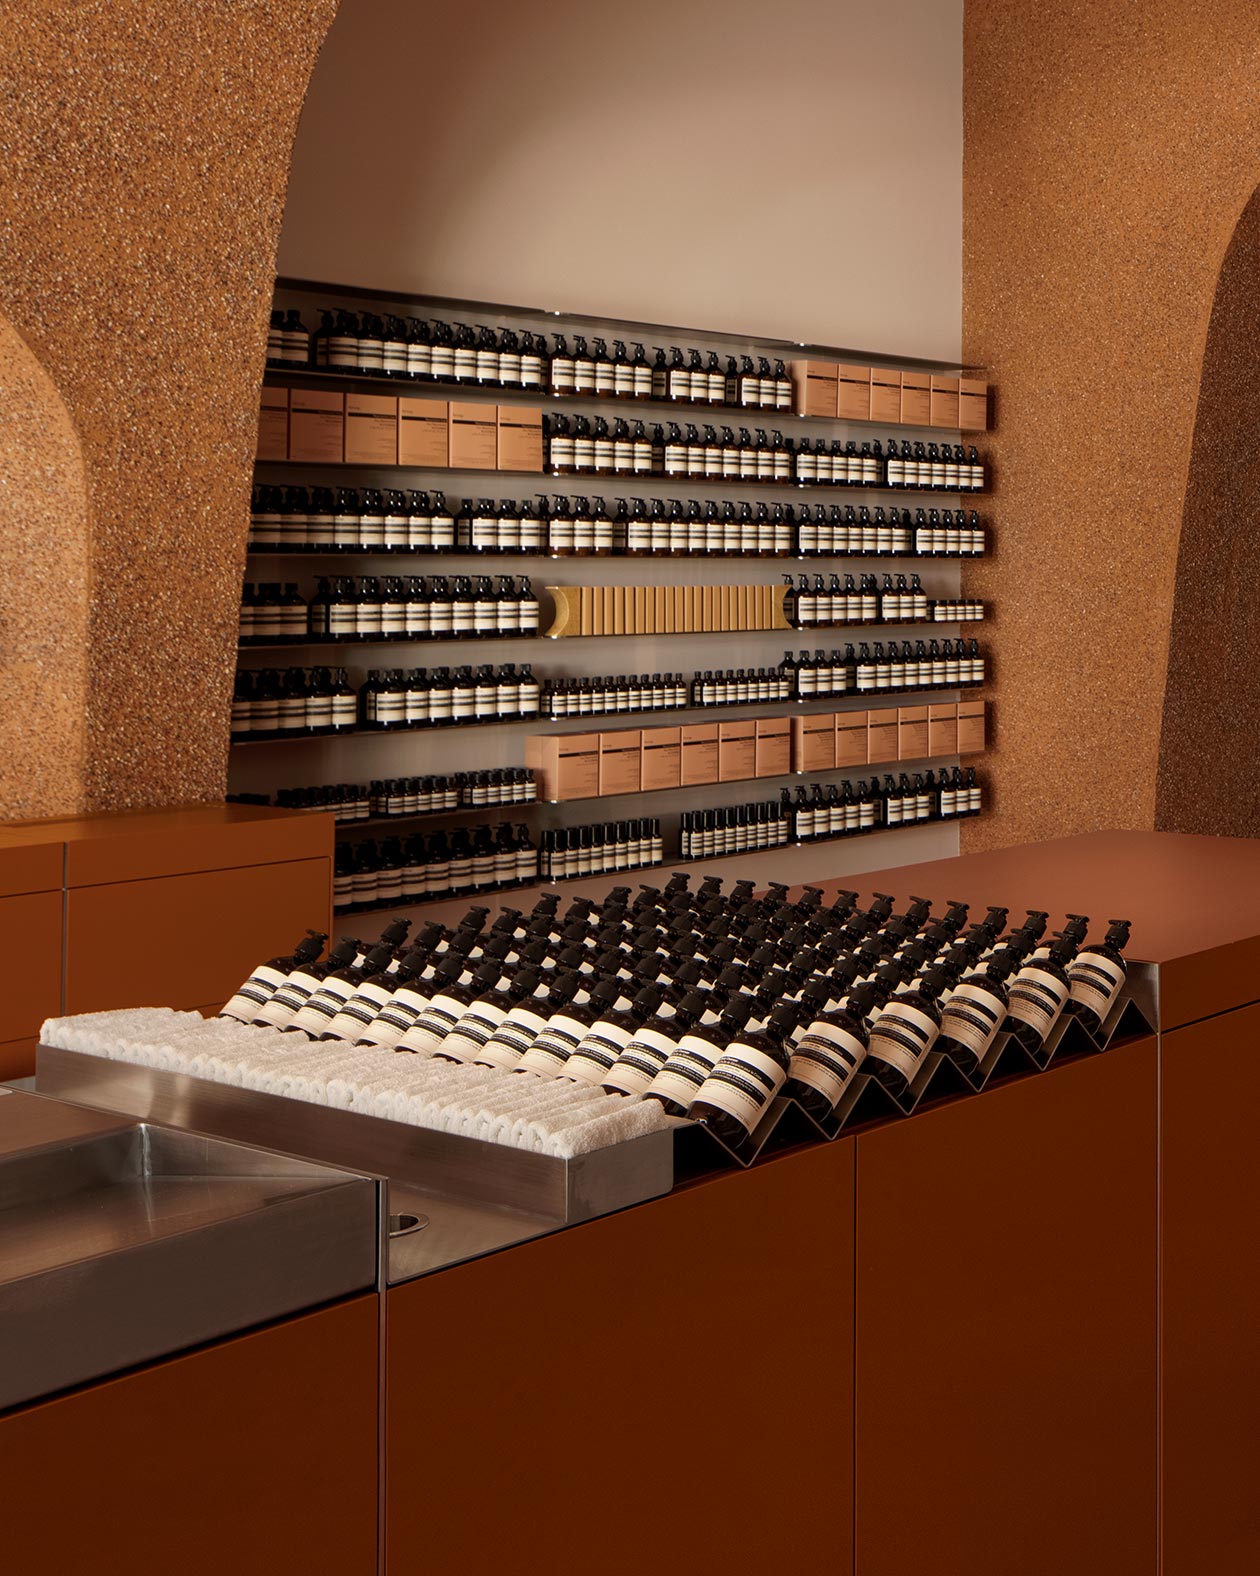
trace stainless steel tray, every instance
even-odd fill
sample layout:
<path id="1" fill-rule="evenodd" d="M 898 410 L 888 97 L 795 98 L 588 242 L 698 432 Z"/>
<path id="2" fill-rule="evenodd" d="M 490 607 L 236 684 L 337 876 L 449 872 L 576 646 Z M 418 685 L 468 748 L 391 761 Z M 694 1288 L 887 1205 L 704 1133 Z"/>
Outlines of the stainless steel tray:
<path id="1" fill-rule="evenodd" d="M 380 1188 L 379 1181 L 219 1139 L 70 1107 L 36 1094 L 8 1092 L 0 1100 L 0 1408 L 8 1407 L 375 1286 L 378 1267 Z"/>
<path id="2" fill-rule="evenodd" d="M 389 1236 L 386 1280 L 392 1284 L 668 1193 L 673 1185 L 673 1133 L 667 1129 L 568 1160 L 327 1107 L 46 1046 L 38 1049 L 36 1078 L 39 1091 L 98 1108 L 378 1174 L 388 1179 L 388 1212 L 428 1218 L 421 1227 Z"/>

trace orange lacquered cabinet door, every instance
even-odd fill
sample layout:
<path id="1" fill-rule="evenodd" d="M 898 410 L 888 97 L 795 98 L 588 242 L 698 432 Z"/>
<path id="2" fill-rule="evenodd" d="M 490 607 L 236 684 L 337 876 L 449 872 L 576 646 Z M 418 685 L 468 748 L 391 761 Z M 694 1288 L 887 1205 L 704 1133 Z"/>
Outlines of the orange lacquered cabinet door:
<path id="1" fill-rule="evenodd" d="M 1155 1042 L 1149 1037 L 859 1136 L 857 1139 L 856 1576 L 1153 1576 L 1157 1557 L 1157 1159 Z"/>
<path id="2" fill-rule="evenodd" d="M 62 891 L 63 848 L 59 843 L 0 846 L 0 954 L 19 961 L 20 986 L 6 991 L 0 1009 L 0 1081 L 33 1073 L 39 1029 L 45 1018 L 60 1014 L 62 981 Z"/>
<path id="3" fill-rule="evenodd" d="M 378 1299 L 371 1295 L 213 1346 L 0 1418 L 0 1491 L 3 1495 L 0 1567 L 15 1573 L 46 1572 L 66 1576 L 373 1576 L 376 1571 Z"/>
<path id="4" fill-rule="evenodd" d="M 1255 1576 L 1260 1564 L 1260 1266 L 1254 1244 L 1260 1209 L 1260 1152 L 1256 1138 L 1256 1114 L 1260 1106 L 1260 1006 L 1252 1005 L 1168 1033 L 1163 1039 L 1163 1287 L 1163 1576 Z"/>
<path id="5" fill-rule="evenodd" d="M 386 1544 L 388 1576 L 667 1576 L 730 1576 L 764 1570 L 799 1576 L 852 1576 L 852 1146 L 848 1141 L 769 1163 L 392 1290 L 388 1319 Z"/>

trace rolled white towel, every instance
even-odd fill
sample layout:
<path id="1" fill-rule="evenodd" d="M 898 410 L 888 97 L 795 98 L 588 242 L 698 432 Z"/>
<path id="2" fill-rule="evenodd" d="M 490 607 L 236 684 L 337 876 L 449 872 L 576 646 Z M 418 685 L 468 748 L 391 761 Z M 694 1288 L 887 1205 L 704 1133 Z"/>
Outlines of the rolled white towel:
<path id="1" fill-rule="evenodd" d="M 549 1132 L 542 1138 L 542 1153 L 570 1159 L 668 1127 L 668 1120 L 657 1101 L 626 1100 L 621 1102 L 616 1110 L 606 1111 L 583 1122 Z"/>

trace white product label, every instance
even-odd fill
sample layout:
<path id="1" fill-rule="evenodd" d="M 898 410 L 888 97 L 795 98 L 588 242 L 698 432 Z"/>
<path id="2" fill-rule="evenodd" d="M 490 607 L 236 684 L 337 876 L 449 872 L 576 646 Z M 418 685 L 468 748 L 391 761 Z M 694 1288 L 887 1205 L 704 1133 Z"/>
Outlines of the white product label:
<path id="1" fill-rule="evenodd" d="M 474 1060 L 490 1038 L 501 1025 L 506 1015 L 506 1009 L 487 1003 L 481 1002 L 470 1007 L 441 1043 L 440 1053 L 443 1057 L 465 1063 Z"/>
<path id="2" fill-rule="evenodd" d="M 819 1092 L 834 1106 L 839 1100 L 849 1080 L 867 1054 L 867 1048 L 858 1037 L 835 1025 L 816 1019 L 794 1047 L 789 1070 L 791 1078 Z"/>
<path id="3" fill-rule="evenodd" d="M 721 1056 L 699 1090 L 695 1100 L 716 1108 L 735 1118 L 747 1132 L 751 1133 L 786 1079 L 786 1069 L 771 1056 L 737 1040 L 732 1042 Z"/>
<path id="4" fill-rule="evenodd" d="M 670 1036 L 655 1029 L 643 1027 L 633 1036 L 603 1082 L 606 1086 L 631 1094 L 642 1094 L 649 1088 L 669 1058 L 678 1048 L 678 1043 Z"/>
<path id="5" fill-rule="evenodd" d="M 554 1075 L 560 1072 L 585 1035 L 587 1025 L 565 1014 L 556 1014 L 539 1033 L 517 1064 L 521 1070 L 547 1075 Z"/>
<path id="6" fill-rule="evenodd" d="M 577 1048 L 565 1064 L 563 1071 L 565 1077 L 593 1085 L 600 1084 L 632 1040 L 632 1032 L 617 1025 L 601 1022 L 589 1029 Z"/>
<path id="7" fill-rule="evenodd" d="M 393 992 L 385 985 L 365 982 L 329 1023 L 325 1032 L 338 1038 L 354 1042 L 374 1019 Z"/>
<path id="8" fill-rule="evenodd" d="M 429 1005 L 429 997 L 417 988 L 402 987 L 394 993 L 382 1007 L 378 1015 L 364 1032 L 360 1041 L 388 1048 L 394 1047 L 404 1032 L 412 1026 L 420 1014 Z"/>
<path id="9" fill-rule="evenodd" d="M 1091 1010 L 1101 1019 L 1106 1017 L 1126 978 L 1126 971 L 1113 961 L 1098 953 L 1088 952 L 1079 955 L 1068 970 L 1071 1000 Z"/>
<path id="10" fill-rule="evenodd" d="M 285 1024 L 300 1009 L 319 986 L 321 980 L 310 974 L 300 970 L 289 975 L 283 984 L 257 1014 L 257 1019 L 273 1026 Z"/>
<path id="11" fill-rule="evenodd" d="M 1008 1013 L 1010 1017 L 1034 1029 L 1043 1040 L 1061 1013 L 1069 994 L 1068 987 L 1054 976 L 1043 970 L 1028 966 L 1018 973 L 1010 988 Z"/>
<path id="12" fill-rule="evenodd" d="M 690 1106 L 721 1054 L 721 1048 L 694 1034 L 686 1034 L 679 1041 L 676 1048 L 658 1074 L 651 1087 L 652 1093 L 676 1102 L 685 1109 Z"/>
<path id="13" fill-rule="evenodd" d="M 225 1005 L 219 1016 L 235 1018 L 247 1023 L 255 1017 L 260 1006 L 268 1001 L 288 977 L 284 972 L 268 965 L 262 965 L 257 968 Z"/>
<path id="14" fill-rule="evenodd" d="M 326 1031 L 330 1022 L 355 992 L 355 987 L 351 982 L 330 977 L 323 982 L 319 989 L 290 1021 L 288 1027 L 303 1030 L 316 1038 Z"/>
<path id="15" fill-rule="evenodd" d="M 397 1050 L 428 1054 L 433 1052 L 466 1011 L 466 1004 L 444 994 L 437 994 L 397 1043 Z"/>
<path id="16" fill-rule="evenodd" d="M 941 1035 L 962 1045 L 978 1057 L 982 1057 L 992 1043 L 1004 1018 L 1004 1008 L 999 998 L 980 986 L 963 980 L 950 993 L 948 1005 L 942 1015 Z"/>
<path id="17" fill-rule="evenodd" d="M 938 1034 L 938 1027 L 929 1016 L 911 1005 L 895 999 L 885 1007 L 876 1020 L 870 1035 L 869 1053 L 896 1069 L 909 1081 L 913 1077 Z"/>
<path id="18" fill-rule="evenodd" d="M 546 1020 L 536 1011 L 518 1006 L 512 1009 L 475 1059 L 478 1065 L 488 1065 L 506 1069 L 515 1068 L 522 1055 L 545 1025 Z"/>

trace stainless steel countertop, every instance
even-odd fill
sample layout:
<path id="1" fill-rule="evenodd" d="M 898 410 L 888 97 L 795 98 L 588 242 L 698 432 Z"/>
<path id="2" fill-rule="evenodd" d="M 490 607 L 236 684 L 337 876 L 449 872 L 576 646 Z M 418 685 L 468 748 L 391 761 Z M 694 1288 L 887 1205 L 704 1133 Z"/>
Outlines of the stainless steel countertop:
<path id="1" fill-rule="evenodd" d="M 662 1130 L 568 1160 L 175 1073 L 41 1045 L 36 1065 L 39 1090 L 95 1109 L 257 1145 L 388 1179 L 388 1213 L 426 1215 L 423 1229 L 387 1238 L 385 1279 L 391 1285 L 510 1246 L 668 1192 L 673 1185 L 673 1133 Z"/>
<path id="2" fill-rule="evenodd" d="M 377 1285 L 382 1187 L 378 1179 L 236 1143 L 95 1111 L 37 1094 L 4 1090 L 0 1099 L 0 1408 L 15 1405 Z"/>

